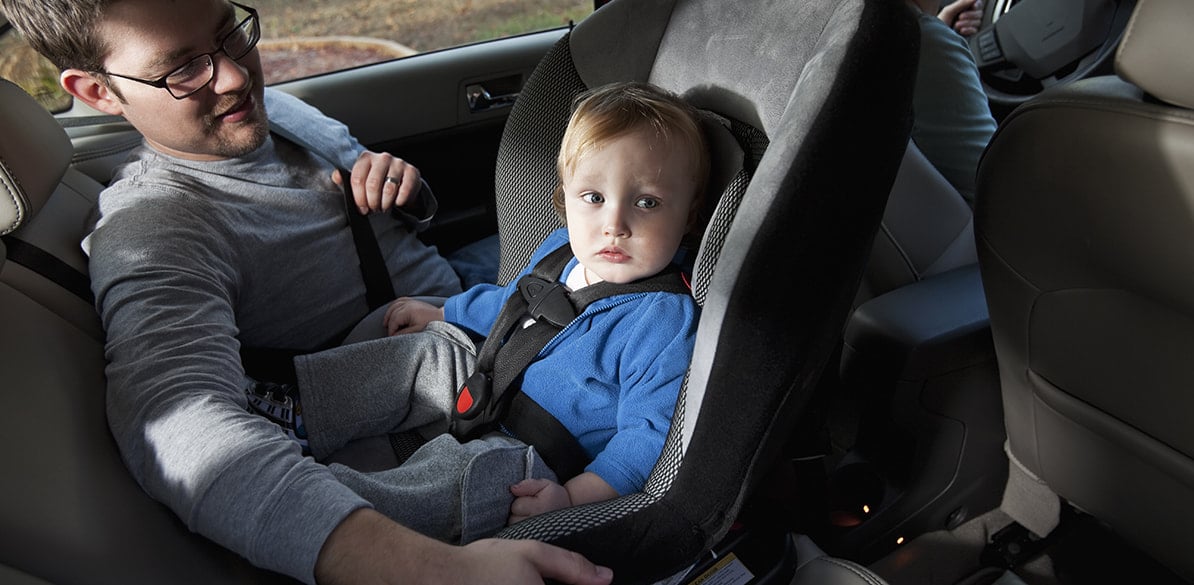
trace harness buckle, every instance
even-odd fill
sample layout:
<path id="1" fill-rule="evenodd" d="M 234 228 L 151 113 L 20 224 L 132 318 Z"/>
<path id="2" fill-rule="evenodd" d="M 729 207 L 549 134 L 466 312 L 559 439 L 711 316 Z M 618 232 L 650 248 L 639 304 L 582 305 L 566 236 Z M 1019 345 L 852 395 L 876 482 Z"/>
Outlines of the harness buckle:
<path id="1" fill-rule="evenodd" d="M 499 405 L 493 394 L 492 376 L 479 371 L 471 374 L 457 394 L 453 415 L 450 422 L 449 432 L 462 441 L 477 438 L 495 424 L 492 410 Z"/>
<path id="2" fill-rule="evenodd" d="M 475 418 L 483 411 L 487 409 L 492 398 L 492 378 L 484 372 L 478 371 L 469 376 L 465 383 L 458 391 L 455 406 L 455 417 L 468 420 Z"/>

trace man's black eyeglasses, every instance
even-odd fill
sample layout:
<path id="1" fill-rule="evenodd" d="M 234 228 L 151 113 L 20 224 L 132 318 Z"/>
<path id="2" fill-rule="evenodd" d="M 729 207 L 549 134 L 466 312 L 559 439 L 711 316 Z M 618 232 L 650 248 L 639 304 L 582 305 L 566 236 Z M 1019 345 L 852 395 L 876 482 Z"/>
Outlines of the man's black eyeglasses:
<path id="1" fill-rule="evenodd" d="M 104 71 L 108 75 L 141 83 L 166 90 L 177 100 L 183 99 L 206 87 L 214 77 L 214 57 L 216 53 L 223 52 L 233 60 L 239 60 L 251 51 L 260 39 L 260 27 L 258 13 L 254 8 L 231 2 L 232 5 L 248 13 L 247 17 L 240 21 L 237 26 L 219 41 L 219 48 L 215 51 L 200 55 L 178 68 L 155 80 L 148 80 Z"/>

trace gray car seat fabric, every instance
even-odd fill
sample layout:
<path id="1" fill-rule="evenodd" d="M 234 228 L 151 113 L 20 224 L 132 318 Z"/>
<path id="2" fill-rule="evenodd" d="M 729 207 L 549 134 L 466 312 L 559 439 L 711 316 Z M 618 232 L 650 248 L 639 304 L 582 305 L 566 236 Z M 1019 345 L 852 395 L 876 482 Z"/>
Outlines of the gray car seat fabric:
<path id="1" fill-rule="evenodd" d="M 535 517 L 505 530 L 502 536 L 550 540 L 613 567 L 620 580 L 639 582 L 665 577 L 683 568 L 725 534 L 760 475 L 767 470 L 837 343 L 909 134 L 911 86 L 919 38 L 914 20 L 902 3 L 860 0 L 757 2 L 636 0 L 611 2 L 581 23 L 552 50 L 528 81 L 513 109 L 499 154 L 497 183 L 503 283 L 524 264 L 531 250 L 558 222 L 547 201 L 555 185 L 554 160 L 573 96 L 588 87 L 618 80 L 645 80 L 661 85 L 728 121 L 728 132 L 743 153 L 742 168 L 730 175 L 696 259 L 694 293 L 704 306 L 694 357 L 663 455 L 642 492 L 611 501 Z"/>
<path id="2" fill-rule="evenodd" d="M 1194 70 L 1190 60 L 1194 7 L 1186 0 L 1143 0 L 1138 3 L 1117 56 L 1117 75 L 1091 79 L 1047 92 L 1013 112 L 997 132 L 980 165 L 976 217 L 980 261 L 1000 371 L 1009 453 L 1032 475 L 1065 500 L 1110 525 L 1120 535 L 1189 580 L 1194 574 L 1194 424 L 1193 371 L 1189 363 L 1194 350 L 1194 129 Z"/>

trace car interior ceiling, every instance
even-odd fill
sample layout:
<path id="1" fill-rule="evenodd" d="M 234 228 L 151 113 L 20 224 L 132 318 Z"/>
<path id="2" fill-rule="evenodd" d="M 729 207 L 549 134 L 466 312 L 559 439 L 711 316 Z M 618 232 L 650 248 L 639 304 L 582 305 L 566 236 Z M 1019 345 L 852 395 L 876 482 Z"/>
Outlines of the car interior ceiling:
<path id="1" fill-rule="evenodd" d="M 1158 285 L 1184 270 L 1190 177 L 1181 163 L 1194 141 L 1194 87 L 1174 76 L 1187 58 L 1178 32 L 1194 25 L 1185 0 L 1095 1 L 1085 24 L 1111 32 L 1080 38 L 1083 50 L 1040 80 L 1020 81 L 1035 65 L 1031 46 L 980 67 L 1000 127 L 980 166 L 978 203 L 973 209 L 906 137 L 901 73 L 910 65 L 889 48 L 906 40 L 900 27 L 810 45 L 761 30 L 896 19 L 885 4 L 868 0 L 811 0 L 801 4 L 809 19 L 796 25 L 779 16 L 790 5 L 756 13 L 710 0 L 614 1 L 564 34 L 526 81 L 515 109 L 490 121 L 489 140 L 470 144 L 472 156 L 495 156 L 496 203 L 428 236 L 447 253 L 471 243 L 463 234 L 499 230 L 502 262 L 498 279 L 509 278 L 557 219 L 520 195 L 554 183 L 554 158 L 572 94 L 612 80 L 650 78 L 725 120 L 713 143 L 724 161 L 722 201 L 709 211 L 721 231 L 705 240 L 693 282 L 707 316 L 668 448 L 644 494 L 524 523 L 502 535 L 554 541 L 613 567 L 625 582 L 653 582 L 676 574 L 698 580 L 728 555 L 751 563 L 756 583 L 852 582 L 1063 585 L 1116 580 L 1165 584 L 1194 582 L 1194 534 L 1187 522 L 1190 463 L 1181 387 L 1141 415 L 1142 403 L 1091 411 L 1093 389 L 1060 383 L 1073 346 L 1098 335 L 1101 312 L 1124 319 L 1104 326 L 1123 333 L 1120 353 L 1080 359 L 1075 370 L 1121 381 L 1124 361 L 1163 387 L 1185 376 L 1184 354 L 1160 365 L 1152 358 L 1189 346 L 1183 323 L 1189 290 Z M 26 479 L 0 487 L 0 533 L 10 534 L 0 552 L 0 581 L 27 584 L 88 582 L 154 583 L 186 566 L 185 582 L 285 583 L 187 530 L 130 480 L 104 419 L 102 328 L 93 308 L 65 283 L 88 268 L 81 242 L 112 169 L 141 136 L 117 121 L 68 132 L 16 86 L 0 79 L 5 189 L 16 195 L 0 207 L 0 308 L 4 314 L 0 345 L 8 380 L 0 404 L 9 444 L 32 445 L 12 455 L 12 470 Z M 1025 307 L 1054 308 L 1025 281 L 1120 290 L 1125 280 L 1145 282 L 1144 301 L 1091 303 L 1092 310 L 1051 320 L 1068 344 L 1030 362 L 1019 338 L 1048 339 Z M 729 65 L 781 54 L 792 83 L 770 94 L 738 77 L 712 78 L 688 58 L 696 48 L 671 28 L 715 34 L 750 33 L 757 43 L 708 57 Z M 1101 267 L 1107 254 L 1088 257 L 1096 229 L 1075 223 L 1088 207 L 1112 218 L 1147 219 L 1106 236 L 1108 244 L 1142 252 L 1108 274 L 1076 275 L 1070 266 Z M 390 143 L 405 150 L 430 145 L 434 167 L 451 173 L 450 133 Z M 1130 133 L 1136 151 L 1094 173 L 1088 161 Z M 824 59 L 842 67 L 828 82 L 796 84 L 801 68 Z M 797 553 L 871 569 L 845 576 L 795 560 Z M 1051 181 L 1061 160 L 1090 173 L 1061 190 Z M 816 190 L 879 195 L 850 208 Z M 853 173 L 850 157 L 863 142 L 875 168 Z M 1158 196 L 1156 216 L 1114 203 Z M 848 46 L 871 57 L 850 67 L 836 62 Z M 1004 18 L 1002 38 L 1040 23 Z M 834 130 L 804 137 L 806 117 Z M 711 6 L 737 15 L 720 23 L 706 17 Z M 1127 191 L 1110 190 L 1127 176 L 1146 176 Z M 1134 340 L 1157 335 L 1159 345 L 1133 351 Z M 800 287 L 799 275 L 825 275 L 817 287 Z M 1093 324 L 1075 333 L 1059 324 L 1067 320 Z M 52 258 L 28 261 L 23 244 Z M 807 218 L 810 207 L 835 215 Z M 28 267 L 53 265 L 50 275 Z M 635 42 L 609 43 L 614 34 Z"/>

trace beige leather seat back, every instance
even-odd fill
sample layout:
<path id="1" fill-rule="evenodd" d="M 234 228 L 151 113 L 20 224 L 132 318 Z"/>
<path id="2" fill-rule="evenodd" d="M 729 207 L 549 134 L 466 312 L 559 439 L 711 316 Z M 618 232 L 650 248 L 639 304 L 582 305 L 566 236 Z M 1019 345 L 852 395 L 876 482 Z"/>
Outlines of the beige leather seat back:
<path id="1" fill-rule="evenodd" d="M 0 444 L 7 446 L 0 483 L 0 582 L 69 584 L 248 583 L 274 579 L 248 566 L 244 561 L 190 532 L 163 506 L 147 497 L 127 472 L 106 426 L 103 333 L 92 305 L 27 265 L 12 249 L 32 246 L 61 263 L 55 270 L 85 278 L 87 263 L 79 243 L 89 229 L 101 184 L 71 167 L 72 143 L 56 120 L 18 87 L 0 79 L 0 235 L 0 373 Z"/>
<path id="2" fill-rule="evenodd" d="M 976 210 L 978 249 L 1000 369 L 1010 456 L 1068 502 L 1108 523 L 1114 530 L 1188 579 L 1194 578 L 1194 416 L 1194 110 L 1194 41 L 1194 5 L 1187 0 L 1140 0 L 1117 56 L 1117 76 L 1091 79 L 1045 93 L 1011 113 L 997 132 L 980 166 Z"/>
<path id="3" fill-rule="evenodd" d="M 55 267 L 63 271 L 86 274 L 87 261 L 79 243 L 90 228 L 100 185 L 90 178 L 71 168 L 72 143 L 52 117 L 17 86 L 5 80 L 0 80 L 0 102 L 3 106 L 0 151 L 4 164 L 0 181 L 0 233 L 6 236 L 6 257 L 24 258 L 18 254 L 31 248 L 52 257 L 64 265 Z M 0 281 L 19 290 L 97 340 L 103 336 L 93 307 L 87 302 L 15 261 L 9 261 L 0 272 Z M 11 249 L 25 243 L 21 250 Z"/>

